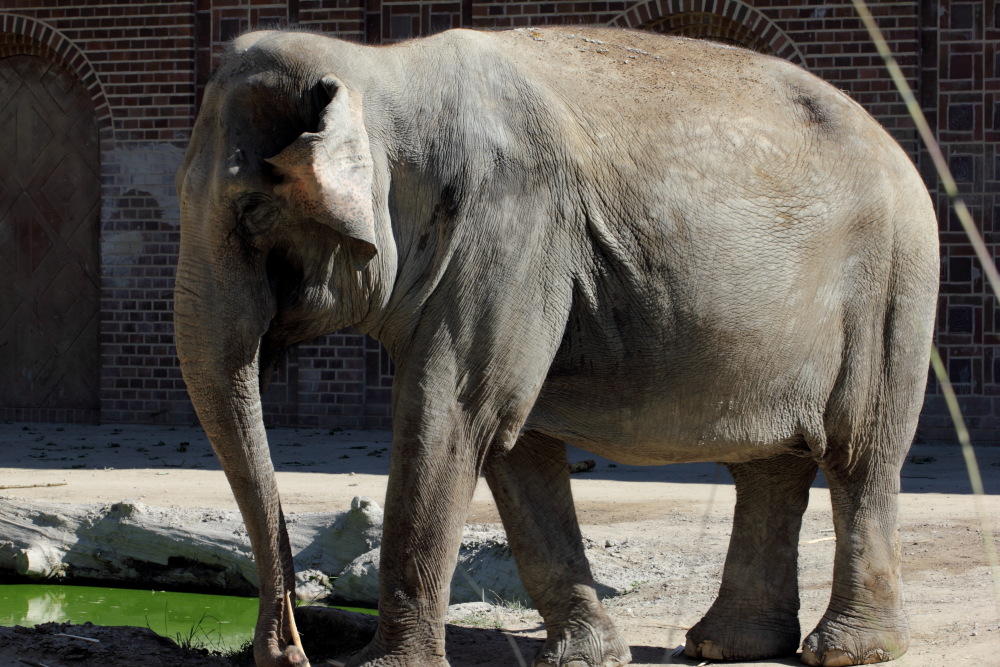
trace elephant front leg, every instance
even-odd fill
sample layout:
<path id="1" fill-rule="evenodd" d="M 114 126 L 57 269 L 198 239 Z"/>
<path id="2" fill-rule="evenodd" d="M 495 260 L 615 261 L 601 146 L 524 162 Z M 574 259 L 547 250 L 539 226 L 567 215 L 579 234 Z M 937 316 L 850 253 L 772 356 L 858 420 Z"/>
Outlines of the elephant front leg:
<path id="1" fill-rule="evenodd" d="M 256 665 L 290 667 L 310 667 L 295 624 L 295 574 L 292 554 L 284 517 L 279 501 L 277 505 L 277 539 L 276 550 L 261 547 L 258 537 L 254 551 L 260 583 L 259 609 L 253 646 Z M 256 531 L 250 530 L 248 525 L 248 531 L 253 536 Z"/>
<path id="2" fill-rule="evenodd" d="M 809 489 L 817 471 L 815 461 L 791 455 L 770 459 L 730 465 L 729 469 L 735 481 L 737 497 L 732 534 L 718 597 L 702 620 L 687 633 L 685 652 L 690 658 L 718 660 L 747 660 L 794 655 L 798 647 L 800 636 L 798 617 L 797 552 L 801 518 L 807 506 Z"/>
<path id="3" fill-rule="evenodd" d="M 875 663 L 896 659 L 905 653 L 909 639 L 909 627 L 902 605 L 900 548 L 897 524 L 897 505 L 900 464 L 870 459 L 857 462 L 849 471 L 823 468 L 830 488 L 837 542 L 834 566 L 833 587 L 830 604 L 817 627 L 804 641 L 801 659 L 807 665 L 833 667 Z"/>
<path id="4" fill-rule="evenodd" d="M 351 666 L 435 667 L 448 665 L 445 650 L 444 621 L 450 596 L 450 584 L 456 563 L 464 521 L 478 477 L 480 456 L 477 447 L 461 436 L 443 437 L 418 436 L 408 438 L 397 417 L 397 436 L 393 442 L 380 557 L 380 593 L 378 626 L 373 640 L 347 663 Z"/>
<path id="5" fill-rule="evenodd" d="M 627 664 L 631 659 L 629 647 L 621 638 L 597 597 L 591 572 L 584 551 L 572 499 L 565 446 L 562 442 L 533 432 L 523 434 L 511 451 L 489 456 L 485 471 L 504 524 L 522 581 L 546 623 L 547 641 L 535 659 L 535 667 L 568 665 L 612 667 Z"/>

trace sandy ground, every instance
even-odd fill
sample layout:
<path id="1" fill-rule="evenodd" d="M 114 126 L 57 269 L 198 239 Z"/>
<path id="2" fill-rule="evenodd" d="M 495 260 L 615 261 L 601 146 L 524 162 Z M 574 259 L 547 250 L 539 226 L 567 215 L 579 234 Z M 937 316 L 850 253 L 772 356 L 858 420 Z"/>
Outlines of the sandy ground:
<path id="1" fill-rule="evenodd" d="M 633 665 L 699 664 L 670 654 L 710 604 L 716 592 L 729 535 L 734 492 L 726 469 L 711 463 L 657 467 L 620 465 L 571 449 L 570 460 L 595 459 L 594 471 L 573 476 L 573 489 L 583 531 L 592 548 L 604 549 L 635 570 L 635 580 L 628 593 L 606 600 L 610 613 L 632 647 Z M 989 567 L 983 530 L 1000 533 L 1000 447 L 979 448 L 976 452 L 987 495 L 975 497 L 959 446 L 914 445 L 903 473 L 900 522 L 904 559 L 904 585 L 913 638 L 910 653 L 894 664 L 910 667 L 938 667 L 944 665 L 1000 665 L 1000 591 Z M 195 508 L 235 508 L 229 488 L 200 430 L 188 427 L 104 426 L 0 424 L 0 495 L 65 502 L 115 502 L 131 498 L 155 506 Z M 384 498 L 390 433 L 273 429 L 268 435 L 286 513 L 346 509 L 355 495 Z M 450 628 L 449 649 L 452 664 L 518 665 L 518 652 L 528 664 L 543 635 L 539 617 L 531 610 L 474 607 L 453 609 L 451 621 L 472 629 Z M 818 621 L 828 598 L 833 554 L 829 493 L 818 480 L 804 521 L 800 550 L 801 622 L 805 633 Z M 118 664 L 106 656 L 68 660 L 53 648 L 46 659 L 43 648 L 54 630 L 43 637 L 24 635 L 40 664 Z M 499 523 L 486 483 L 481 482 L 470 511 L 469 522 Z M 0 664 L 15 664 L 26 655 L 20 639 L 7 630 L 0 635 Z M 123 635 L 123 650 L 135 659 L 136 637 Z M 794 665 L 792 660 L 729 664 Z M 113 648 L 113 634 L 104 630 L 104 649 Z M 175 664 L 195 664 L 189 656 Z M 154 664 L 172 664 L 158 657 Z"/>

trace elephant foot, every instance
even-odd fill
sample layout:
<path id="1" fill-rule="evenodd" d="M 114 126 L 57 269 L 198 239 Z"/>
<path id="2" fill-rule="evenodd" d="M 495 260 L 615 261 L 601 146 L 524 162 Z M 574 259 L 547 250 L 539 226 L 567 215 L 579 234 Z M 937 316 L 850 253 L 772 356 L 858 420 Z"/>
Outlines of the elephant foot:
<path id="1" fill-rule="evenodd" d="M 908 624 L 902 611 L 892 613 L 887 620 L 878 621 L 870 617 L 859 617 L 832 613 L 828 611 L 817 627 L 804 641 L 800 658 L 803 663 L 815 667 L 839 667 L 887 662 L 898 658 L 904 654 L 908 646 L 909 636 Z"/>
<path id="2" fill-rule="evenodd" d="M 281 664 L 285 665 L 286 664 L 290 667 L 310 667 L 309 661 L 301 648 L 293 645 L 286 648 L 282 657 L 283 661 Z"/>
<path id="3" fill-rule="evenodd" d="M 631 660 L 631 653 L 628 645 L 621 638 L 613 624 L 602 609 L 600 614 L 586 621 L 573 621 L 554 627 L 550 626 L 547 631 L 548 638 L 545 644 L 533 661 L 533 667 L 615 667 L 628 664 Z"/>
<path id="4" fill-rule="evenodd" d="M 344 667 L 449 667 L 449 663 L 444 656 L 416 651 L 403 651 L 388 653 L 377 648 L 373 644 L 369 644 L 365 649 L 351 657 Z"/>
<path id="5" fill-rule="evenodd" d="M 288 641 L 280 641 L 275 633 L 260 635 L 254 639 L 254 650 L 255 662 L 258 667 L 310 667 L 310 663 L 305 654 L 295 620 L 295 609 L 290 593 L 286 592 L 284 599 L 283 618 L 282 622 L 287 632 Z"/>
<path id="6" fill-rule="evenodd" d="M 796 655 L 800 638 L 800 629 L 797 616 L 793 614 L 782 614 L 763 621 L 758 614 L 745 613 L 734 616 L 708 615 L 688 631 L 686 636 L 685 655 L 691 658 L 714 660 L 752 660 Z M 752 622 L 746 620 L 757 618 Z"/>
<path id="7" fill-rule="evenodd" d="M 310 667 L 310 664 L 301 648 L 293 645 L 287 645 L 284 650 L 270 649 L 262 651 L 255 650 L 255 664 L 259 667 Z"/>

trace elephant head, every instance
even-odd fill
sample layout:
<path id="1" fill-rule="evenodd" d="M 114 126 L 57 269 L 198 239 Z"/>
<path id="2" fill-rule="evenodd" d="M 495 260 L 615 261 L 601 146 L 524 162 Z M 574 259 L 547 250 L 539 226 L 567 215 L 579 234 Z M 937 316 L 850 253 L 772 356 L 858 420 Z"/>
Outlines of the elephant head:
<path id="1" fill-rule="evenodd" d="M 181 206 L 181 245 L 175 293 L 175 328 L 177 349 L 183 375 L 198 416 L 230 482 L 248 530 L 258 569 L 261 603 L 253 651 L 259 665 L 305 664 L 304 654 L 288 643 L 294 633 L 288 596 L 294 596 L 294 572 L 262 419 L 259 393 L 280 351 L 287 346 L 364 320 L 371 312 L 380 246 L 373 203 L 373 161 L 362 107 L 363 89 L 352 88 L 327 71 L 296 62 L 285 49 L 266 48 L 267 32 L 237 39 L 229 57 L 212 77 L 176 182 Z"/>

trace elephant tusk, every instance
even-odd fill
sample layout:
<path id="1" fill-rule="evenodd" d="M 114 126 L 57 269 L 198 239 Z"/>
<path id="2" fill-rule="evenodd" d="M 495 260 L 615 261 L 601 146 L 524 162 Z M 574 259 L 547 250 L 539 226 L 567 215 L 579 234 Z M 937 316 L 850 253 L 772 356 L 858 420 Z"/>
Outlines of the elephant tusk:
<path id="1" fill-rule="evenodd" d="M 286 591 L 286 606 L 288 615 L 290 632 L 292 644 L 301 651 L 301 652 L 304 657 L 305 653 L 303 648 L 294 617 L 294 606 L 291 600 L 290 591 Z"/>

